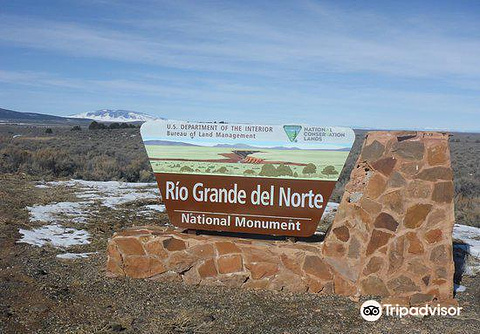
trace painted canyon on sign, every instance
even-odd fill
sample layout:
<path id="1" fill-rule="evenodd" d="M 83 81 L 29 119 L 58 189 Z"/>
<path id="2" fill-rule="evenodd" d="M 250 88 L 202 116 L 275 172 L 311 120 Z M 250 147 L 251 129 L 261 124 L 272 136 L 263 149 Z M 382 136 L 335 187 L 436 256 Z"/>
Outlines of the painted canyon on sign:
<path id="1" fill-rule="evenodd" d="M 350 128 L 316 126 L 295 124 L 287 125 L 262 125 L 188 122 L 178 121 L 155 120 L 143 124 L 141 130 L 142 138 L 170 219 L 175 226 L 196 230 L 210 230 L 275 235 L 309 236 L 314 233 L 355 139 L 354 132 Z"/>

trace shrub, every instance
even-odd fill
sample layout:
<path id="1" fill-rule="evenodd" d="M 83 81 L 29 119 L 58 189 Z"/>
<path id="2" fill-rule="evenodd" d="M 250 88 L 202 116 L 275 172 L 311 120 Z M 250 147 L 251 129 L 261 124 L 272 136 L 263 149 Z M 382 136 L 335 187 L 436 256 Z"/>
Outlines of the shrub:
<path id="1" fill-rule="evenodd" d="M 112 123 L 109 125 L 109 129 L 120 129 L 120 124 L 115 122 L 116 123 Z"/>
<path id="2" fill-rule="evenodd" d="M 224 166 L 223 166 L 219 168 L 216 172 L 220 173 L 224 173 L 228 172 L 227 168 Z"/>
<path id="3" fill-rule="evenodd" d="M 187 166 L 184 166 L 180 168 L 180 172 L 193 172 L 193 169 L 191 167 Z"/>
<path id="4" fill-rule="evenodd" d="M 277 176 L 293 176 L 293 172 L 289 165 L 288 166 L 284 164 L 280 164 L 277 168 Z"/>
<path id="5" fill-rule="evenodd" d="M 74 126 L 71 128 L 71 131 L 81 131 L 81 127 L 78 125 Z"/>
<path id="6" fill-rule="evenodd" d="M 89 130 L 107 129 L 105 128 L 107 128 L 105 124 L 96 122 L 97 121 L 93 121 L 89 126 Z"/>
<path id="7" fill-rule="evenodd" d="M 336 171 L 334 166 L 330 165 L 328 166 L 327 166 L 323 169 L 321 173 L 325 175 L 334 175 L 338 174 L 338 171 Z"/>
<path id="8" fill-rule="evenodd" d="M 246 175 L 255 175 L 255 171 L 252 170 L 252 169 L 248 169 L 244 171 L 243 174 Z"/>
<path id="9" fill-rule="evenodd" d="M 46 134 L 52 134 L 53 132 L 51 128 L 47 128 L 45 131 Z"/>
<path id="10" fill-rule="evenodd" d="M 264 164 L 259 174 L 259 175 L 264 176 L 277 176 L 277 170 L 273 164 Z"/>
<path id="11" fill-rule="evenodd" d="M 302 173 L 305 174 L 315 174 L 317 170 L 316 164 L 310 163 L 303 168 Z"/>

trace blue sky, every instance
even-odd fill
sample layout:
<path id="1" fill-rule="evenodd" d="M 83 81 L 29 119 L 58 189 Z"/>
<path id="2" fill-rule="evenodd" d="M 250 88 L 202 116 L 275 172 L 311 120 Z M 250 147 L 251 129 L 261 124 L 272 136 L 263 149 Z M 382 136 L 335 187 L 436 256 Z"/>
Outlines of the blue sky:
<path id="1" fill-rule="evenodd" d="M 293 123 L 384 128 L 433 128 L 480 132 L 480 1 L 356 1 L 328 2 L 304 0 L 292 1 L 132 1 L 110 0 L 14 1 L 0 0 L 0 108 L 64 115 L 106 108 L 135 110 L 172 119 L 197 120 L 218 120 L 274 124 Z"/>

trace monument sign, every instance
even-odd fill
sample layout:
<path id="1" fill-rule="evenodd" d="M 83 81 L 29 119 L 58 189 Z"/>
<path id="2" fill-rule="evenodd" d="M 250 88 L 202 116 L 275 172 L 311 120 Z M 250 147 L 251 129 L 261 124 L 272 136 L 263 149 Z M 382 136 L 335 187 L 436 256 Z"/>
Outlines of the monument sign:
<path id="1" fill-rule="evenodd" d="M 307 125 L 276 125 L 204 123 L 164 120 L 154 120 L 143 124 L 141 130 L 142 138 L 170 219 L 175 226 L 196 230 L 209 230 L 306 237 L 314 233 L 355 139 L 354 133 L 350 128 Z"/>

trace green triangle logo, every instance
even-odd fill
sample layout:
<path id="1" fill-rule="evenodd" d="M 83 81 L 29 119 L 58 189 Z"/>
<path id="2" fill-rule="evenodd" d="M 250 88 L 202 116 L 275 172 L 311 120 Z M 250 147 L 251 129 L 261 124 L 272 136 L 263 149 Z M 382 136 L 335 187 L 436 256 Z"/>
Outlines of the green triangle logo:
<path id="1" fill-rule="evenodd" d="M 296 142 L 297 137 L 300 132 L 302 128 L 302 126 L 296 125 L 284 125 L 283 128 L 288 137 L 291 142 Z"/>

